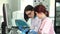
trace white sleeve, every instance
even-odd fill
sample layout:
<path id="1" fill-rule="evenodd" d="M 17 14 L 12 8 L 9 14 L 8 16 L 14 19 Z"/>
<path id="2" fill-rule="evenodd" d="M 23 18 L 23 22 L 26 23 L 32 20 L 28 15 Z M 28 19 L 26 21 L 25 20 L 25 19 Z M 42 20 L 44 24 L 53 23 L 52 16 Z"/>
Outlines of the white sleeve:
<path id="1" fill-rule="evenodd" d="M 34 29 L 34 21 L 31 21 L 31 24 L 30 29 Z"/>

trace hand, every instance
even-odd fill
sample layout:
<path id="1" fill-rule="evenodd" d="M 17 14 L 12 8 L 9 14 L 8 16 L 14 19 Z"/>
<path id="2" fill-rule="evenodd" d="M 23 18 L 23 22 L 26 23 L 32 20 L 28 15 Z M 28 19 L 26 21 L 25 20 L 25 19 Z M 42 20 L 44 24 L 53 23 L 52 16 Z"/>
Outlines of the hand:
<path id="1" fill-rule="evenodd" d="M 41 31 L 38 31 L 38 34 L 42 34 Z"/>
<path id="2" fill-rule="evenodd" d="M 41 34 L 39 31 L 38 34 Z"/>
<path id="3" fill-rule="evenodd" d="M 19 26 L 19 30 L 22 31 L 23 31 L 23 27 L 21 26 Z"/>

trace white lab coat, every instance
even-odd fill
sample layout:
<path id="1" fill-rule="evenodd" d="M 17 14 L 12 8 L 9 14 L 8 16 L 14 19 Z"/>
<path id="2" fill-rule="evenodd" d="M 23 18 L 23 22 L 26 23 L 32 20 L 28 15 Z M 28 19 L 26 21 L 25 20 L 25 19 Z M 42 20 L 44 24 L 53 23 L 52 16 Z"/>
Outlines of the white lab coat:
<path id="1" fill-rule="evenodd" d="M 32 19 L 31 23 L 31 27 L 30 28 L 37 32 L 38 32 L 39 25 L 41 24 L 41 20 L 37 17 L 33 18 L 35 19 Z"/>

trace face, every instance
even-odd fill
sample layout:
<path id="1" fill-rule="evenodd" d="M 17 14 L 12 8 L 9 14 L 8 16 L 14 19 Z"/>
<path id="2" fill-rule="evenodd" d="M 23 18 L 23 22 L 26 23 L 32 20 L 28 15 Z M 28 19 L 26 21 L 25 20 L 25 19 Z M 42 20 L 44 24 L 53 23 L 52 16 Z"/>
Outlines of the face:
<path id="1" fill-rule="evenodd" d="M 41 19 L 43 15 L 43 13 L 38 13 L 36 12 L 37 17 Z"/>
<path id="2" fill-rule="evenodd" d="M 26 11 L 26 14 L 29 18 L 33 18 L 34 16 L 34 11 Z"/>

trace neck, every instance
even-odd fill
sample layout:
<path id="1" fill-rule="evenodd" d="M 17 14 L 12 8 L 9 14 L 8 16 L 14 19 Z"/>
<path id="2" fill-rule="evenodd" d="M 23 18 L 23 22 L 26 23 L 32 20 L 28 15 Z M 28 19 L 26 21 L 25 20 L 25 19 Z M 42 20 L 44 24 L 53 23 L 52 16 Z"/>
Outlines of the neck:
<path id="1" fill-rule="evenodd" d="M 44 15 L 43 14 L 42 19 L 46 17 L 46 15 Z"/>
<path id="2" fill-rule="evenodd" d="M 36 16 L 33 16 L 35 17 L 32 17 L 33 20 Z"/>
<path id="3" fill-rule="evenodd" d="M 33 19 L 34 19 L 34 17 L 30 18 Z"/>

